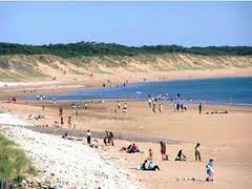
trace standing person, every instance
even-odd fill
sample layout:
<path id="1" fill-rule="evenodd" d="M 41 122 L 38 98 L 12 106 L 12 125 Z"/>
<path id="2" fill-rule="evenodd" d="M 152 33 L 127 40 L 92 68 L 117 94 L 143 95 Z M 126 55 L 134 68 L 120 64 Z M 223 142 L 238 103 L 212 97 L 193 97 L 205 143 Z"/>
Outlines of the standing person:
<path id="1" fill-rule="evenodd" d="M 43 103 L 42 107 L 42 111 L 45 111 L 45 105 Z"/>
<path id="2" fill-rule="evenodd" d="M 154 100 L 152 104 L 152 110 L 155 114 L 156 110 L 156 101 Z"/>
<path id="3" fill-rule="evenodd" d="M 162 160 L 168 160 L 168 156 L 166 154 L 166 143 L 162 141 L 160 141 L 160 145 L 161 151 L 160 149 Z"/>
<path id="4" fill-rule="evenodd" d="M 68 116 L 68 124 L 69 128 L 71 128 L 72 122 L 72 117 L 70 116 Z"/>
<path id="5" fill-rule="evenodd" d="M 64 124 L 64 120 L 63 116 L 60 118 L 60 123 L 62 128 Z"/>
<path id="6" fill-rule="evenodd" d="M 211 182 L 209 181 L 213 181 L 214 171 L 213 164 L 214 160 L 213 159 L 209 159 L 208 164 L 206 166 L 206 172 L 207 176 L 206 181 Z"/>
<path id="7" fill-rule="evenodd" d="M 109 131 L 108 138 L 109 136 L 109 142 L 113 147 L 114 145 L 114 135 L 112 131 Z"/>
<path id="8" fill-rule="evenodd" d="M 107 147 L 107 145 L 109 141 L 108 142 L 109 138 L 109 135 L 107 130 L 105 130 L 104 143 L 106 145 Z"/>
<path id="9" fill-rule="evenodd" d="M 150 97 L 148 100 L 148 105 L 151 110 L 152 107 L 152 101 Z"/>
<path id="10" fill-rule="evenodd" d="M 198 107 L 198 111 L 200 115 L 202 112 L 202 103 L 200 103 Z"/>
<path id="11" fill-rule="evenodd" d="M 197 143 L 195 147 L 194 146 L 195 154 L 195 161 L 201 161 L 201 155 L 199 150 L 200 144 L 201 143 Z"/>
<path id="12" fill-rule="evenodd" d="M 87 130 L 87 144 L 91 145 L 91 134 L 90 130 Z"/>
<path id="13" fill-rule="evenodd" d="M 162 103 L 159 103 L 159 105 L 158 109 L 161 114 L 162 111 Z"/>
<path id="14" fill-rule="evenodd" d="M 88 108 L 88 106 L 86 102 L 84 105 L 84 110 L 87 110 Z"/>
<path id="15" fill-rule="evenodd" d="M 63 115 L 63 108 L 61 107 L 59 107 L 59 116 L 62 117 Z"/>

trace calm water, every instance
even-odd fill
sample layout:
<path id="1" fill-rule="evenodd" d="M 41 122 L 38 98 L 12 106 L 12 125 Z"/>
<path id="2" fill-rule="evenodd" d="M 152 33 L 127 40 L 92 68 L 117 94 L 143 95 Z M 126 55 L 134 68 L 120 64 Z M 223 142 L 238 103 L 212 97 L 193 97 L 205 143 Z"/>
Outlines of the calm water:
<path id="1" fill-rule="evenodd" d="M 177 93 L 180 93 L 181 97 L 187 101 L 185 102 L 197 102 L 199 101 L 207 103 L 227 104 L 248 105 L 252 105 L 252 77 L 247 78 L 234 78 L 212 79 L 190 80 L 172 81 L 152 82 L 148 82 L 129 85 L 126 87 L 109 88 L 101 89 L 83 89 L 76 91 L 70 93 L 66 95 L 56 96 L 50 96 L 47 98 L 51 99 L 67 101 L 78 101 L 96 99 L 135 99 L 142 100 L 147 99 L 149 94 L 153 97 L 161 97 L 166 100 L 174 99 Z"/>

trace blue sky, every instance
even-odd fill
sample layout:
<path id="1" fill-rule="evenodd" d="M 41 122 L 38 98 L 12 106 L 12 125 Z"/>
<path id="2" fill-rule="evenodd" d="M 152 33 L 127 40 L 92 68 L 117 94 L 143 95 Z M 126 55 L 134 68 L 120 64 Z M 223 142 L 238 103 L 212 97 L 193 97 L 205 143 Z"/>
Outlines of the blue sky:
<path id="1" fill-rule="evenodd" d="M 252 2 L 166 2 L 102 2 L 98 3 L 92 2 L 39 2 L 41 3 L 29 2 L 22 3 L 14 2 L 0 2 L 0 41 L 17 43 L 30 44 L 67 43 L 81 41 L 112 42 L 133 46 L 165 44 L 174 44 L 187 46 L 232 45 L 243 45 L 252 46 Z"/>

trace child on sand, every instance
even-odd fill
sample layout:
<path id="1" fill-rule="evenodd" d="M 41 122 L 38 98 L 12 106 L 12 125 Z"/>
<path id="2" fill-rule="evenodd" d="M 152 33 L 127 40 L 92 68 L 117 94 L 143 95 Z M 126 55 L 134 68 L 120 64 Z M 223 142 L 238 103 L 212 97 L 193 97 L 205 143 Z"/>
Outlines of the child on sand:
<path id="1" fill-rule="evenodd" d="M 175 159 L 175 161 L 186 161 L 186 157 L 183 153 L 182 149 L 180 150 L 179 151 Z"/>
<path id="2" fill-rule="evenodd" d="M 214 171 L 213 164 L 214 160 L 212 159 L 211 158 L 206 166 L 206 170 L 207 176 L 206 181 L 209 182 L 211 181 L 212 183 L 213 179 Z"/>
<path id="3" fill-rule="evenodd" d="M 199 150 L 200 144 L 201 143 L 197 143 L 195 147 L 194 146 L 195 154 L 195 161 L 201 161 L 201 155 Z"/>
<path id="4" fill-rule="evenodd" d="M 153 152 L 151 148 L 150 148 L 148 152 L 148 155 L 147 160 L 153 160 Z"/>

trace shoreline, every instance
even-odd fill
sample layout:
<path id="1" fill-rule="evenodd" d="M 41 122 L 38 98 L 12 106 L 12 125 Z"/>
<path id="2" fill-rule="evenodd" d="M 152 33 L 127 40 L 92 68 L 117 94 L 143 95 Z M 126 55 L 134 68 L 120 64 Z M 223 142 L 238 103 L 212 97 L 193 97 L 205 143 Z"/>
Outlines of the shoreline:
<path id="1" fill-rule="evenodd" d="M 130 84 L 135 84 L 147 82 L 156 82 L 175 81 L 192 80 L 211 79 L 234 78 L 243 78 L 252 77 L 252 68 L 248 67 L 249 68 L 234 68 L 227 70 L 220 69 L 212 70 L 191 70 L 175 71 L 159 72 L 155 75 L 151 75 L 148 73 L 145 74 L 149 77 L 144 78 L 147 80 L 136 78 L 128 78 Z M 107 81 L 98 78 L 98 81 L 93 81 L 92 79 L 79 81 L 70 81 L 72 80 L 66 81 L 62 80 L 54 81 L 42 81 L 44 82 L 39 81 L 27 82 L 23 81 L 19 82 L 8 82 L 0 81 L 0 89 L 7 90 L 37 90 L 43 91 L 47 92 L 49 90 L 57 92 L 59 91 L 63 92 L 65 91 L 78 89 L 82 88 L 87 89 L 97 89 L 102 88 L 102 82 Z M 116 81 L 111 83 L 113 87 L 122 84 L 122 81 L 114 80 Z M 112 75 L 107 76 L 108 80 L 109 80 L 110 76 L 112 77 L 114 76 Z M 97 84 L 97 82 L 100 83 L 100 85 Z"/>

